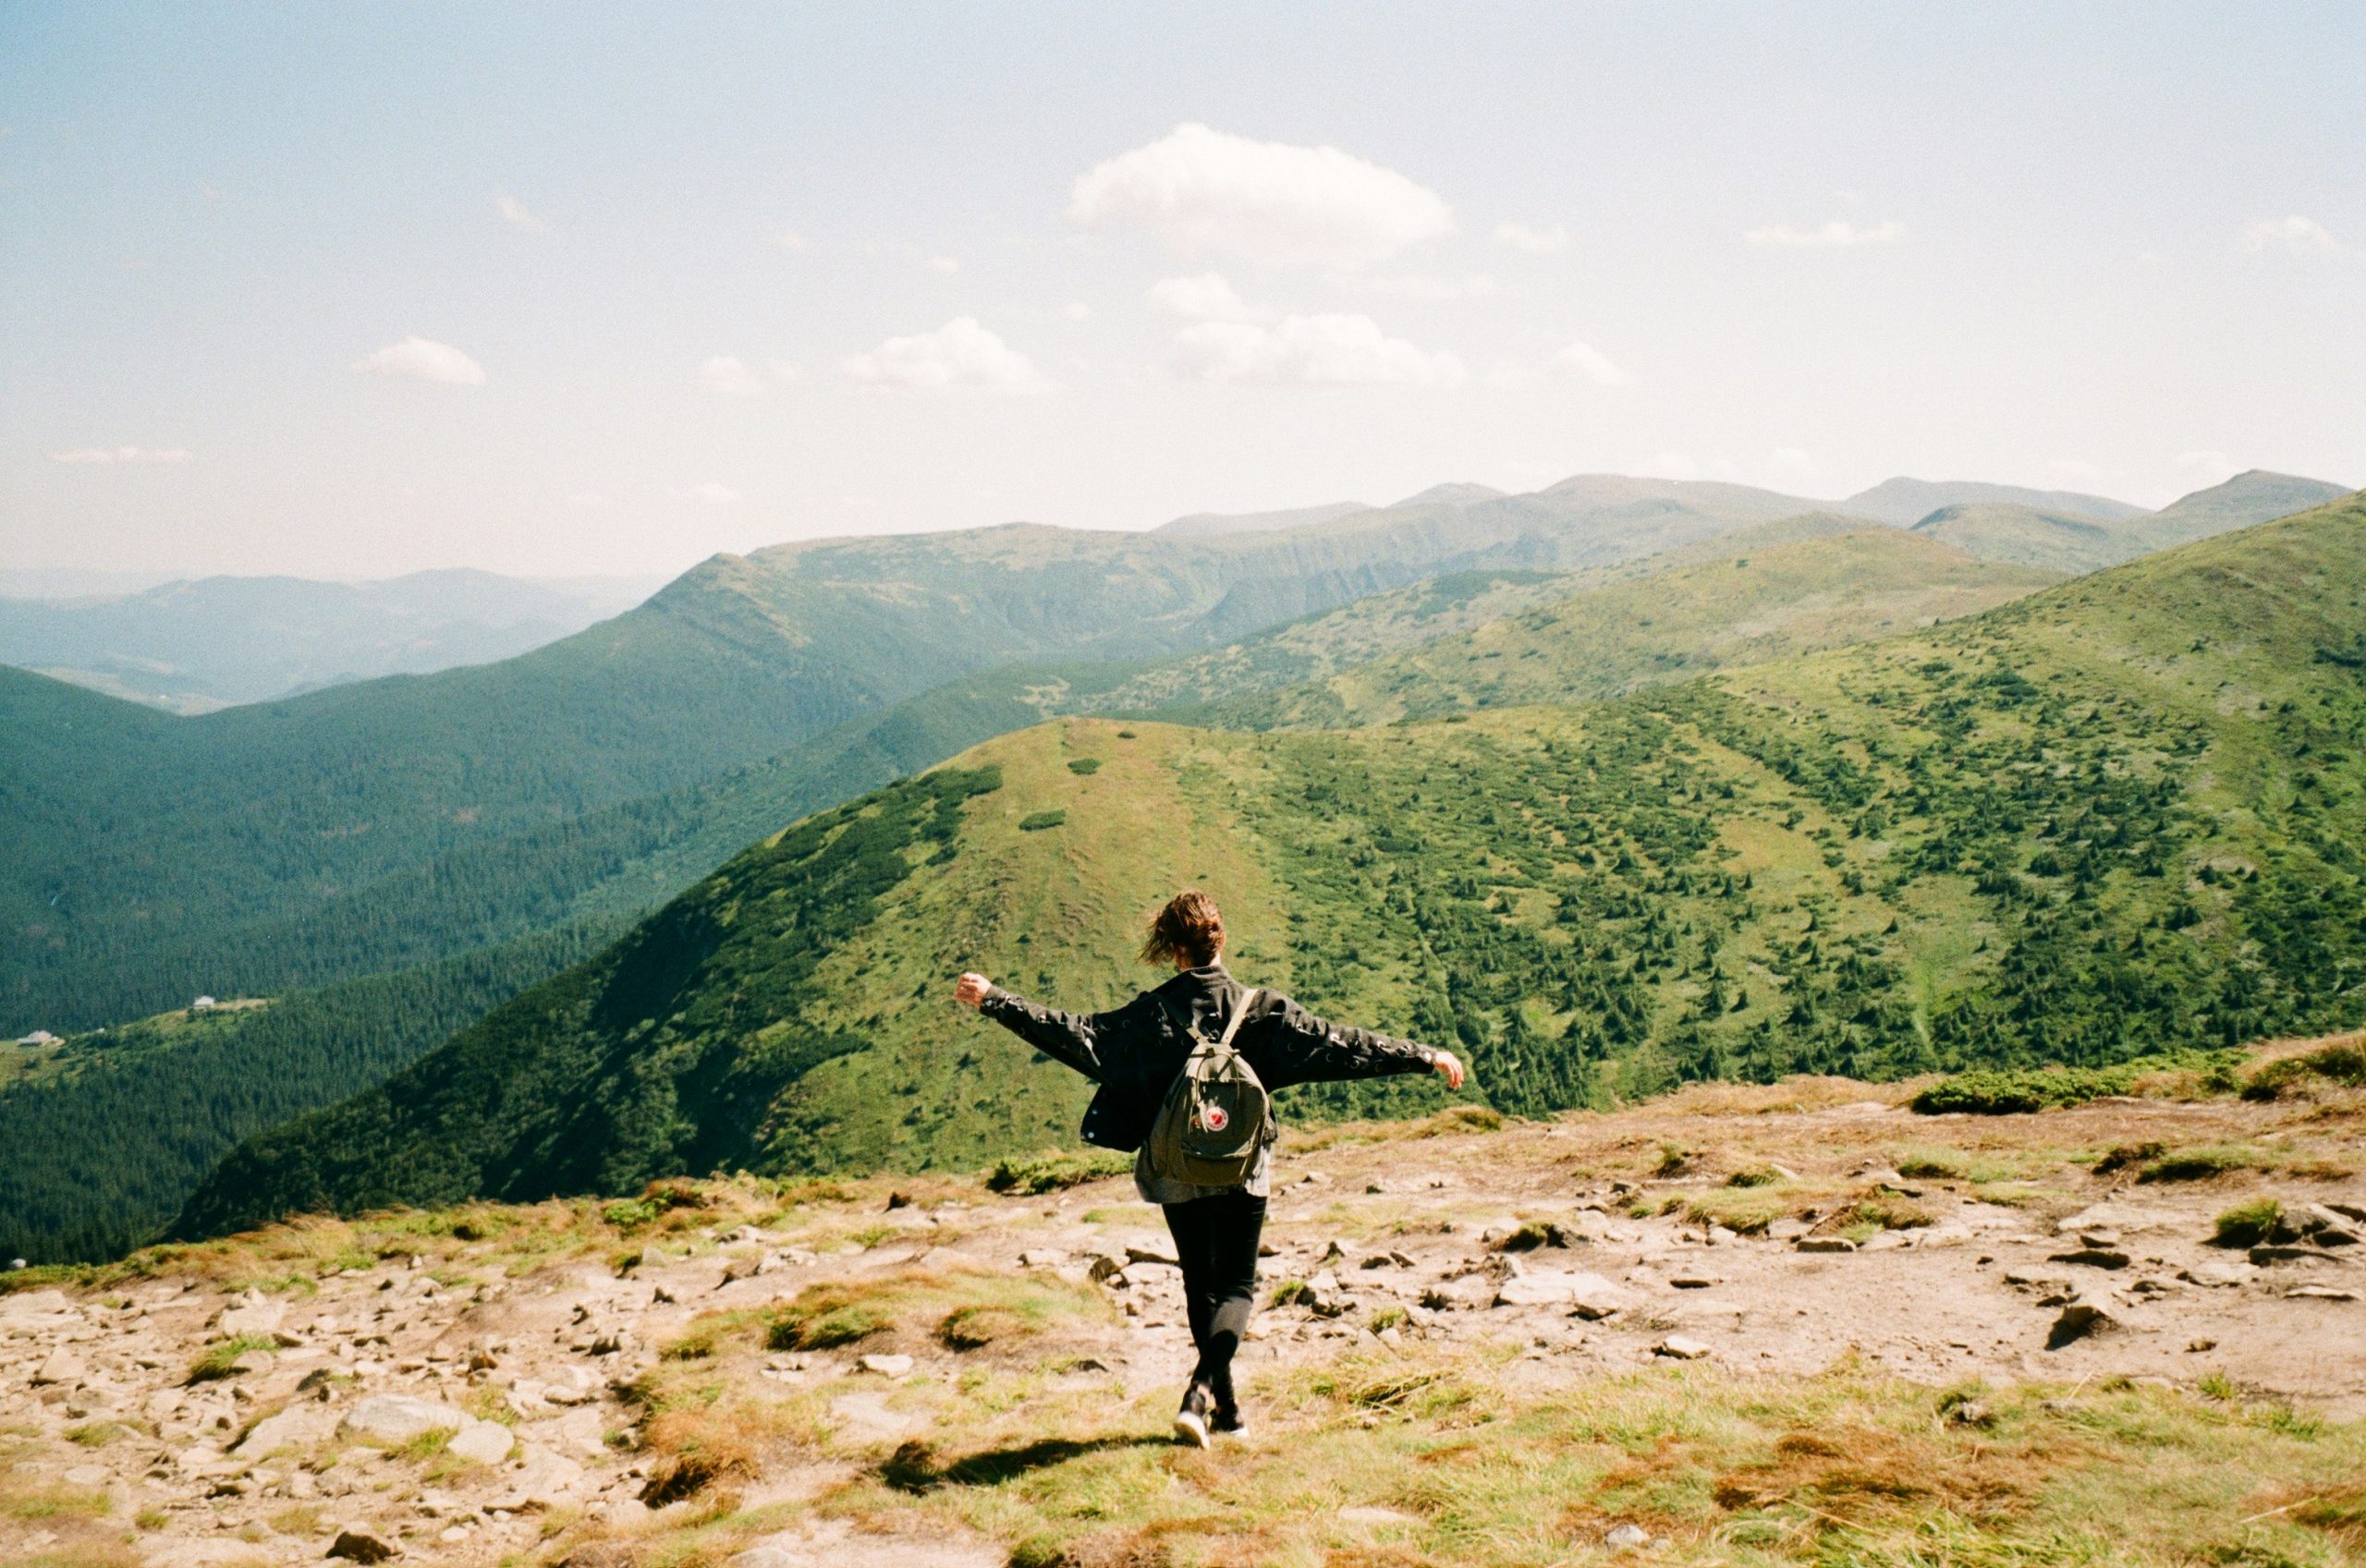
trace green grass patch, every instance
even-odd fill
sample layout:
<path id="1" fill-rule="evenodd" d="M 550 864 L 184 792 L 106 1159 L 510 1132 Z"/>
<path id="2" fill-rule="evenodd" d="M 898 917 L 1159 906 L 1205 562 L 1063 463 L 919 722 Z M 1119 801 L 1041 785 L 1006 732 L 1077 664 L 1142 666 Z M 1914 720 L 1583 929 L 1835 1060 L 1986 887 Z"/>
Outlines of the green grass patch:
<path id="1" fill-rule="evenodd" d="M 2350 1088 L 2366 1087 L 2366 1046 L 2344 1042 L 2299 1055 L 2283 1058 L 2261 1068 L 2245 1082 L 2240 1092 L 2244 1099 L 2256 1101 L 2273 1100 L 2318 1082 Z"/>
<path id="2" fill-rule="evenodd" d="M 1101 759 L 1087 757 L 1069 760 L 1067 765 L 1070 772 L 1082 776 L 1089 776 L 1098 772 L 1103 764 Z"/>
<path id="3" fill-rule="evenodd" d="M 111 1512 L 112 1503 L 107 1492 L 64 1487 L 21 1487 L 0 1491 L 0 1513 L 28 1521 L 71 1517 L 103 1517 Z"/>
<path id="4" fill-rule="evenodd" d="M 1079 1151 L 1050 1151 L 999 1160 L 984 1176 L 986 1187 L 996 1193 L 1033 1196 L 1124 1173 L 1133 1170 L 1135 1157 L 1109 1150 L 1093 1149 Z"/>
<path id="5" fill-rule="evenodd" d="M 1950 1148 L 1923 1146 L 1903 1151 L 1896 1161 L 1896 1168 L 1903 1177 L 1918 1180 L 1948 1179 L 1965 1179 L 1970 1173 L 1972 1160 L 1963 1151 Z"/>
<path id="6" fill-rule="evenodd" d="M 252 1352 L 268 1352 L 275 1350 L 275 1342 L 267 1335 L 243 1334 L 209 1345 L 192 1364 L 186 1380 L 189 1385 L 227 1378 L 235 1373 L 237 1360 Z"/>
<path id="7" fill-rule="evenodd" d="M 1039 832 L 1062 826 L 1067 821 L 1067 811 L 1063 808 L 1052 808 L 1031 813 L 1020 819 L 1018 824 L 1019 831 L 1031 833 Z"/>
<path id="8" fill-rule="evenodd" d="M 2232 1091 L 2238 1084 L 2232 1073 L 2242 1053 L 2232 1051 L 2181 1051 L 2138 1057 L 2112 1066 L 1983 1068 L 1955 1074 L 1923 1088 L 1908 1103 L 1918 1113 L 2015 1114 L 2067 1107 L 2110 1096 L 2149 1092 L 2172 1098 L 2205 1098 Z"/>
<path id="9" fill-rule="evenodd" d="M 2226 1209 L 2217 1215 L 2214 1223 L 2214 1238 L 2219 1245 L 2233 1247 L 2247 1247 L 2266 1242 L 2275 1234 L 2282 1224 L 2284 1212 L 2282 1204 L 2275 1197 L 2262 1197 Z"/>
<path id="10" fill-rule="evenodd" d="M 1856 1200 L 1832 1216 L 1830 1225 L 1838 1234 L 1859 1243 L 1884 1230 L 1899 1230 L 1929 1226 L 1934 1222 L 1931 1212 L 1905 1199 L 1880 1196 L 1869 1196 Z"/>
<path id="11" fill-rule="evenodd" d="M 2137 1164 L 2137 1180 L 2149 1183 L 2205 1180 L 2240 1172 L 2274 1170 L 2281 1161 L 2275 1153 L 2243 1144 L 2217 1144 L 2165 1149 L 2155 1153 Z"/>
<path id="12" fill-rule="evenodd" d="M 1035 1272 L 1014 1275 L 907 1269 L 870 1281 L 815 1283 L 765 1316 L 764 1344 L 772 1350 L 815 1350 L 835 1348 L 879 1337 L 917 1335 L 923 1328 L 938 1343 L 958 1350 L 974 1350 L 1023 1339 L 1067 1319 L 1105 1322 L 1110 1309 L 1096 1289 Z"/>

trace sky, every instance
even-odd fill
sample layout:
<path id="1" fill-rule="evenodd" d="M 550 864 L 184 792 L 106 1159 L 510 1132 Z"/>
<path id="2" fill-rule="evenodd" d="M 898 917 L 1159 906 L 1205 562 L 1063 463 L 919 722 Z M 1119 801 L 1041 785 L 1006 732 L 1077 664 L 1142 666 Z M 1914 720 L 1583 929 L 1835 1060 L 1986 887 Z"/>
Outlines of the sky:
<path id="1" fill-rule="evenodd" d="M 1901 473 L 2092 491 L 2154 505 L 2252 466 L 2366 483 L 2366 6 L 2325 5 L 55 5 L 0 6 L 0 566 L 366 577 L 460 564 L 528 575 L 676 572 L 712 553 L 816 536 L 1032 522 L 1142 529 L 1180 514 L 1392 500 L 1445 480 L 1529 491 L 1579 471 L 1731 480 L 1824 498 Z"/>

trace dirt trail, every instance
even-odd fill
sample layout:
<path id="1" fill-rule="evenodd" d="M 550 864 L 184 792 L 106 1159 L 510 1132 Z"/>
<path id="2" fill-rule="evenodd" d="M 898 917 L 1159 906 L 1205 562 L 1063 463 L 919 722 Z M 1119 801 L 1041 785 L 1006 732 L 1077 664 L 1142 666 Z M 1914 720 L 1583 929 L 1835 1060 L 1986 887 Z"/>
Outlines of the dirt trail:
<path id="1" fill-rule="evenodd" d="M 1625 1112 L 1484 1131 L 1326 1133 L 1300 1139 L 1280 1162 L 1264 1283 L 1304 1282 L 1290 1304 L 1262 1311 L 1242 1363 L 1252 1410 L 1261 1376 L 1346 1349 L 1482 1341 L 1519 1346 L 1511 1372 L 1554 1382 L 1683 1357 L 1748 1371 L 1816 1373 L 1851 1357 L 1927 1383 L 2219 1379 L 2347 1418 L 2366 1414 L 2366 1138 L 2355 1106 L 2123 1099 L 2023 1117 L 1917 1117 L 1890 1091 L 1823 1083 L 1696 1092 Z M 494 1563 L 587 1522 L 619 1538 L 681 1513 L 638 1439 L 629 1386 L 704 1313 L 774 1307 L 820 1282 L 859 1282 L 920 1267 L 1045 1272 L 1105 1294 L 1116 1308 L 1061 1338 L 1054 1381 L 1143 1391 L 1178 1382 L 1189 1359 L 1158 1217 L 1115 1180 L 1036 1197 L 995 1197 L 972 1184 L 908 1182 L 916 1197 L 888 1208 L 886 1182 L 851 1185 L 833 1214 L 864 1234 L 711 1222 L 677 1229 L 623 1274 L 605 1250 L 487 1268 L 496 1244 L 422 1234 L 414 1250 L 277 1281 L 242 1282 L 196 1255 L 144 1279 L 0 1295 L 0 1561 L 283 1564 L 394 1550 L 409 1562 Z M 926 1341 L 896 1352 L 867 1343 L 765 1357 L 756 1374 L 784 1391 L 827 1390 L 828 1447 L 764 1468 L 742 1500 L 796 1504 L 922 1432 L 890 1396 L 904 1379 L 959 1373 L 962 1354 Z M 846 1522 L 806 1519 L 739 1554 L 740 1568 L 896 1562 L 903 1568 L 1002 1562 L 986 1542 L 850 1537 Z M 2260 1193 L 2319 1220 L 2301 1242 L 2253 1250 L 2214 1244 L 2214 1217 Z M 2107 1149 L 2243 1150 L 2212 1180 L 2146 1180 L 2140 1159 L 2097 1174 Z M 575 1554 L 582 1568 L 630 1560 L 610 1542 Z M 1756 1234 L 1714 1221 L 1766 1221 Z"/>

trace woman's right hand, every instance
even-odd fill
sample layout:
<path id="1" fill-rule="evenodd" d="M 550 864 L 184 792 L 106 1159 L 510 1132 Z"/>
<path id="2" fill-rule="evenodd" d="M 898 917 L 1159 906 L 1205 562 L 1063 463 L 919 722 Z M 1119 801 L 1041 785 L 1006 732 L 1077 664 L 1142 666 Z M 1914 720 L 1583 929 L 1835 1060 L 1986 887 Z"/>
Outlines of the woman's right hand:
<path id="1" fill-rule="evenodd" d="M 1450 1090 L 1460 1089 L 1465 1080 L 1465 1068 L 1453 1052 L 1440 1049 L 1433 1049 L 1432 1065 L 1433 1069 L 1445 1076 Z"/>
<path id="2" fill-rule="evenodd" d="M 957 981 L 956 999 L 961 1004 L 974 1008 L 979 1006 L 992 989 L 992 983 L 985 975 L 974 972 L 964 972 Z"/>

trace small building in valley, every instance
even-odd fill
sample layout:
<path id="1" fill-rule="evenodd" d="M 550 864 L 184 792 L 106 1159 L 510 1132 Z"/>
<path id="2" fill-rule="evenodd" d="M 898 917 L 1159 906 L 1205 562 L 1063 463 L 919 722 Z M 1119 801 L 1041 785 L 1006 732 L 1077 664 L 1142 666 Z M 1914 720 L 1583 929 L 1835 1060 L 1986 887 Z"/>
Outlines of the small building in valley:
<path id="1" fill-rule="evenodd" d="M 191 1003 L 189 1011 L 195 1013 L 211 1011 L 217 1006 L 216 999 L 210 995 L 200 994 Z"/>
<path id="2" fill-rule="evenodd" d="M 44 1029 L 36 1028 L 17 1041 L 19 1046 L 27 1048 L 38 1048 L 58 1043 L 60 1038 Z"/>

